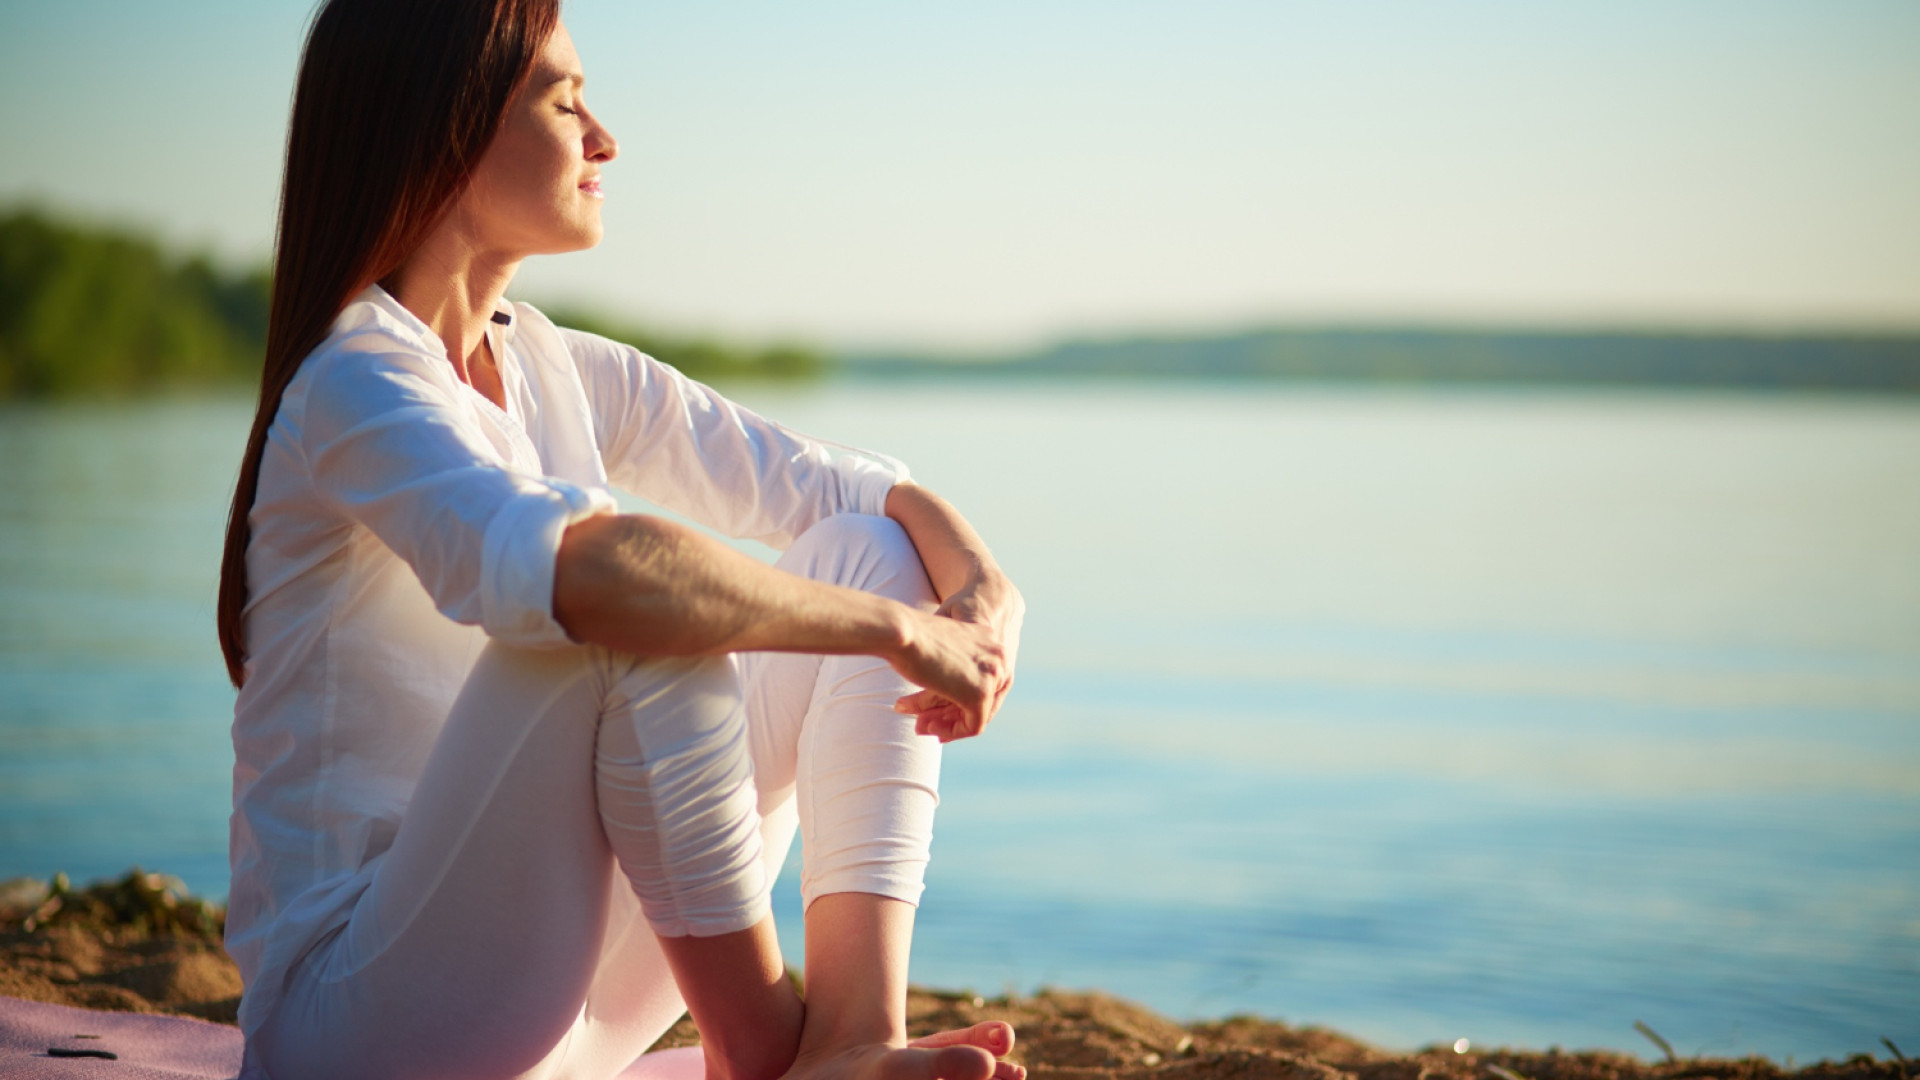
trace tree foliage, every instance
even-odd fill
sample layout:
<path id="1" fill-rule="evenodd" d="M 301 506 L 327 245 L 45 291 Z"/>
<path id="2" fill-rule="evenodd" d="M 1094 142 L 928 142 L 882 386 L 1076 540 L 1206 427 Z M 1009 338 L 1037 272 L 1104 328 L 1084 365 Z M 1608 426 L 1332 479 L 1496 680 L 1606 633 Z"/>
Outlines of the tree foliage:
<path id="1" fill-rule="evenodd" d="M 203 258 L 172 259 L 148 239 L 132 233 L 78 226 L 27 208 L 0 215 L 0 396 L 70 396 L 80 394 L 121 394 L 258 377 L 266 326 L 268 283 L 264 269 L 229 275 Z"/>
<path id="2" fill-rule="evenodd" d="M 632 346 L 696 379 L 721 382 L 743 379 L 790 380 L 812 378 L 824 372 L 827 360 L 816 352 L 794 345 L 776 345 L 762 349 L 745 348 L 703 339 L 666 336 L 644 329 L 620 324 L 588 312 L 568 308 L 543 309 L 556 324 L 613 339 Z"/>

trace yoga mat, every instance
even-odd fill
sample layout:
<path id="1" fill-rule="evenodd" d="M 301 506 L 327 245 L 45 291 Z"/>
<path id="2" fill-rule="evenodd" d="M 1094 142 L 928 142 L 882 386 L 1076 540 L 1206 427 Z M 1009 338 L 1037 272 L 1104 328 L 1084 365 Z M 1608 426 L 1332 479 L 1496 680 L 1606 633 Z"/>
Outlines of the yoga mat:
<path id="1" fill-rule="evenodd" d="M 230 1080 L 239 1073 L 243 1040 L 237 1028 L 180 1017 L 96 1011 L 0 996 L 0 1080 L 108 1080 Z M 699 1048 L 683 1048 L 644 1055 L 622 1072 L 616 1080 L 704 1080 L 704 1064 Z M 117 1055 L 117 1061 L 91 1057 L 66 1058 L 49 1055 L 50 1049 L 105 1051 Z"/>
<path id="2" fill-rule="evenodd" d="M 0 1078 L 99 1080 L 110 1078 L 133 1080 L 228 1080 L 238 1075 L 242 1053 L 242 1037 L 236 1028 L 180 1017 L 98 1011 L 0 997 Z M 118 1060 L 53 1057 L 49 1048 L 111 1052 Z"/>

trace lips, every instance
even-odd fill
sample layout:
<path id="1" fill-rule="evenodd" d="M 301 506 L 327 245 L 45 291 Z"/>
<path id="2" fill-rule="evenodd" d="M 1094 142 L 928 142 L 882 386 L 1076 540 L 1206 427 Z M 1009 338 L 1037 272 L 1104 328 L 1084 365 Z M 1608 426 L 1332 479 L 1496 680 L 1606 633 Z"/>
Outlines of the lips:
<path id="1" fill-rule="evenodd" d="M 596 199 L 604 199 L 599 178 L 595 177 L 578 185 L 578 189 L 584 194 Z"/>

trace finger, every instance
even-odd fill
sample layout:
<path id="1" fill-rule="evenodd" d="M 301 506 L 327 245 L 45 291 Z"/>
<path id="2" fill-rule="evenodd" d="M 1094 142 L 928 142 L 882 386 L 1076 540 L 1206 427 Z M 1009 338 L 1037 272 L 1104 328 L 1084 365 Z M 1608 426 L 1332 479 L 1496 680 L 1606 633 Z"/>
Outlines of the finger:
<path id="1" fill-rule="evenodd" d="M 940 710 L 917 717 L 915 728 L 917 734 L 940 734 L 950 732 L 958 728 L 964 721 L 963 715 L 955 708 L 949 706 Z"/>
<path id="2" fill-rule="evenodd" d="M 956 738 L 965 738 L 977 735 L 984 728 L 984 720 L 981 710 L 978 706 L 962 707 L 962 715 L 956 724 Z"/>
<path id="3" fill-rule="evenodd" d="M 959 708 L 950 699 L 937 695 L 923 697 L 919 695 L 911 695 L 896 703 L 895 709 L 907 715 L 921 717 L 947 710 Z"/>
<path id="4" fill-rule="evenodd" d="M 925 733 L 937 736 L 941 742 L 945 743 L 968 737 L 973 733 L 968 727 L 964 714 L 955 710 L 924 722 Z"/>
<path id="5" fill-rule="evenodd" d="M 948 703 L 942 703 L 917 715 L 916 719 L 921 722 L 926 723 L 949 725 L 959 723 L 964 719 L 964 715 L 959 708 Z"/>
<path id="6" fill-rule="evenodd" d="M 1012 679 L 1009 675 L 1000 684 L 993 698 L 992 708 L 989 712 L 989 718 L 997 714 L 1011 689 Z"/>
<path id="7" fill-rule="evenodd" d="M 947 702 L 945 697 L 932 690 L 921 690 L 903 696 L 896 700 L 894 707 L 895 711 L 902 714 L 921 715 Z"/>
<path id="8" fill-rule="evenodd" d="M 981 730 L 989 725 L 997 715 L 1001 701 L 1001 695 L 996 692 L 981 709 Z"/>

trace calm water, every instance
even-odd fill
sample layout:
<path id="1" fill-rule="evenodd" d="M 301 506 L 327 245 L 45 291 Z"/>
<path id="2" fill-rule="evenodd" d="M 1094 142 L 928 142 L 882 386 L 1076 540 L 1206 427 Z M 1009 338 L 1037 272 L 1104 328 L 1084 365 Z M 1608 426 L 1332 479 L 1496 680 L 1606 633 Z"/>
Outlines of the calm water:
<path id="1" fill-rule="evenodd" d="M 741 394 L 796 427 L 893 452 L 973 515 L 1031 600 L 1018 692 L 988 738 L 949 751 L 940 835 L 914 963 L 918 981 L 990 992 L 1049 984 L 1102 987 L 1184 1017 L 1251 1011 L 1334 1026 L 1403 1048 L 1439 1040 L 1646 1049 L 1631 1024 L 1643 1018 L 1683 1051 L 1804 1059 L 1920 1042 L 1920 404 L 1818 398 L 1132 386 L 968 387 L 907 384 Z M 210 600 L 224 501 L 248 415 L 242 403 L 0 409 L 0 877 L 64 869 L 84 880 L 139 862 L 223 894 L 230 695 L 212 642 Z"/>

